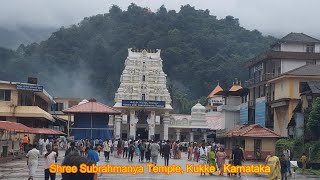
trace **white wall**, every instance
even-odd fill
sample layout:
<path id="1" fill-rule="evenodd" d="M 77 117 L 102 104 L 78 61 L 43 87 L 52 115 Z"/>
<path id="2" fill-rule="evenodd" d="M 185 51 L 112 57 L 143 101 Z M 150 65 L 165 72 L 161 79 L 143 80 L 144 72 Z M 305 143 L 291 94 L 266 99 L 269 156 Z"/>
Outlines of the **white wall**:
<path id="1" fill-rule="evenodd" d="M 307 44 L 297 43 L 281 43 L 281 51 L 292 52 L 306 52 L 306 50 Z M 320 52 L 320 44 L 315 44 L 315 52 L 318 53 Z"/>
<path id="2" fill-rule="evenodd" d="M 316 53 L 320 53 L 320 44 L 315 44 L 315 51 Z"/>
<path id="3" fill-rule="evenodd" d="M 241 101 L 241 97 L 235 96 L 228 96 L 226 101 L 228 101 L 226 103 L 227 105 L 236 106 L 240 105 Z"/>
<path id="4" fill-rule="evenodd" d="M 294 60 L 288 59 L 284 59 L 282 60 L 281 61 L 281 73 L 284 73 L 297 68 L 302 66 L 306 65 L 306 61 L 308 60 Z"/>
<path id="5" fill-rule="evenodd" d="M 281 51 L 294 52 L 306 52 L 306 46 L 305 44 L 297 43 L 281 43 Z"/>

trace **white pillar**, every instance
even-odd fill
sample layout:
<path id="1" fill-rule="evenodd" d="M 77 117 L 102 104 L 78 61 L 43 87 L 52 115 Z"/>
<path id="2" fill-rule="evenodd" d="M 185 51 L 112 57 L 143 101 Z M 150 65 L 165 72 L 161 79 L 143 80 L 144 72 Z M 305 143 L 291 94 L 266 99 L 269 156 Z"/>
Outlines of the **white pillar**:
<path id="1" fill-rule="evenodd" d="M 121 137 L 121 123 L 122 117 L 118 115 L 115 117 L 115 125 L 116 133 L 115 137 L 116 139 L 120 139 Z"/>
<path id="2" fill-rule="evenodd" d="M 156 119 L 155 115 L 155 111 L 151 111 L 150 117 L 151 118 L 147 120 L 148 122 L 149 129 L 148 134 L 148 139 L 150 140 L 154 138 L 155 132 L 155 117 Z"/>
<path id="3" fill-rule="evenodd" d="M 136 111 L 132 110 L 130 112 L 130 138 L 135 139 L 136 133 L 136 125 L 137 121 L 135 116 L 135 112 Z"/>
<path id="4" fill-rule="evenodd" d="M 194 132 L 190 132 L 190 142 L 194 142 Z"/>
<path id="5" fill-rule="evenodd" d="M 169 113 L 165 113 L 163 117 L 163 125 L 164 129 L 163 133 L 164 132 L 163 136 L 163 140 L 167 140 L 169 139 L 168 134 L 169 133 L 168 130 L 170 122 L 170 117 Z"/>
<path id="6" fill-rule="evenodd" d="M 176 141 L 180 141 L 180 131 L 181 133 L 180 129 L 176 129 Z"/>
<path id="7" fill-rule="evenodd" d="M 207 142 L 207 133 L 205 131 L 203 134 L 204 141 Z"/>

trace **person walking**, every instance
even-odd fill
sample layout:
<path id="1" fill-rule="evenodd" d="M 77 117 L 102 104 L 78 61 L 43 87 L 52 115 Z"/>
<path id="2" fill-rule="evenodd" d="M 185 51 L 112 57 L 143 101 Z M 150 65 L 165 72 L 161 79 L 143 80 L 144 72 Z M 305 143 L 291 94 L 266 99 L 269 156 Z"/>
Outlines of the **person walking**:
<path id="1" fill-rule="evenodd" d="M 200 159 L 199 163 L 202 165 L 205 165 L 207 163 L 207 159 L 208 151 L 205 145 L 205 143 L 202 143 L 200 150 L 199 149 L 200 155 Z M 202 171 L 200 175 L 201 177 L 202 175 Z M 206 174 L 207 173 L 204 173 L 204 177 Z"/>
<path id="2" fill-rule="evenodd" d="M 37 170 L 40 154 L 39 150 L 36 149 L 37 145 L 35 144 L 33 144 L 32 149 L 28 151 L 28 153 L 26 155 L 27 159 L 28 157 L 27 163 L 29 171 L 29 176 L 28 180 L 33 180 L 34 174 L 35 176 L 36 168 Z"/>
<path id="3" fill-rule="evenodd" d="M 99 161 L 99 158 L 98 153 L 94 150 L 88 147 L 87 147 L 85 151 L 87 155 L 87 159 L 93 161 L 96 166 Z"/>
<path id="4" fill-rule="evenodd" d="M 169 166 L 169 162 L 170 150 L 171 149 L 170 145 L 170 141 L 168 139 L 166 143 L 166 144 L 163 145 L 163 149 L 162 153 L 164 158 L 165 166 Z"/>
<path id="5" fill-rule="evenodd" d="M 143 139 L 139 145 L 140 155 L 139 162 L 143 162 L 144 160 L 146 146 L 144 142 L 144 141 Z"/>
<path id="6" fill-rule="evenodd" d="M 103 141 L 103 149 L 106 163 L 107 162 L 109 162 L 110 158 L 111 145 L 107 139 L 104 143 Z"/>
<path id="7" fill-rule="evenodd" d="M 191 161 L 192 159 L 193 148 L 191 143 L 190 142 L 187 150 L 188 154 L 188 161 Z"/>
<path id="8" fill-rule="evenodd" d="M 300 160 L 302 164 L 302 173 L 303 175 L 306 168 L 307 158 L 305 154 L 306 153 L 303 153 L 300 159 Z"/>
<path id="9" fill-rule="evenodd" d="M 281 171 L 281 180 L 287 180 L 287 171 L 288 173 L 287 168 L 287 162 L 285 158 L 285 154 L 284 156 L 282 153 L 280 161 Z"/>
<path id="10" fill-rule="evenodd" d="M 218 168 L 220 172 L 220 176 L 221 174 L 223 177 L 224 167 L 226 157 L 226 153 L 224 152 L 224 148 L 220 147 L 218 152 L 216 154 L 216 159 Z"/>
<path id="11" fill-rule="evenodd" d="M 146 144 L 146 148 L 145 152 L 146 162 L 150 162 L 151 154 L 150 148 L 151 142 L 147 142 Z"/>
<path id="12" fill-rule="evenodd" d="M 134 142 L 132 141 L 131 140 L 129 147 L 129 151 L 128 162 L 131 161 L 132 163 L 133 157 L 135 150 Z"/>
<path id="13" fill-rule="evenodd" d="M 157 161 L 160 149 L 160 148 L 159 144 L 153 141 L 152 142 L 152 143 L 150 147 L 151 155 L 152 162 L 155 166 L 157 165 Z"/>
<path id="14" fill-rule="evenodd" d="M 242 150 L 241 150 L 239 145 L 236 145 L 235 149 L 232 152 L 232 154 L 231 158 L 234 166 L 242 166 L 242 162 L 244 159 L 244 154 Z M 239 171 L 239 177 L 241 177 L 241 173 Z"/>
<path id="15" fill-rule="evenodd" d="M 281 168 L 279 158 L 273 154 L 273 153 L 272 151 L 268 157 L 267 157 L 266 161 L 266 165 L 268 165 L 270 167 L 269 180 L 276 180 L 280 178 L 281 176 Z"/>
<path id="16" fill-rule="evenodd" d="M 71 154 L 74 155 L 72 154 L 76 154 L 80 155 L 79 151 L 75 148 L 75 142 L 71 142 L 70 145 L 70 149 L 69 147 L 65 153 L 65 157 Z"/>
<path id="17" fill-rule="evenodd" d="M 46 145 L 47 152 L 44 156 L 45 160 L 45 166 L 44 164 L 45 171 L 44 169 L 45 176 L 45 180 L 49 180 L 50 177 L 51 180 L 55 180 L 56 176 L 56 173 L 51 173 L 49 170 L 51 164 L 55 164 L 57 162 L 55 161 L 58 156 L 58 154 L 54 151 L 52 149 L 51 145 L 47 144 L 49 145 Z"/>
<path id="18" fill-rule="evenodd" d="M 285 159 L 287 160 L 287 166 L 289 175 L 292 175 L 291 170 L 290 163 L 291 151 L 287 148 L 289 147 L 285 147 L 283 150 L 283 154 L 285 155 Z"/>
<path id="19" fill-rule="evenodd" d="M 212 166 L 216 168 L 214 169 L 217 169 L 216 164 L 216 160 L 215 162 L 216 156 L 215 150 L 214 146 L 211 146 L 211 148 L 208 154 L 208 158 L 209 166 Z M 210 175 L 213 175 L 211 172 Z"/>
<path id="20" fill-rule="evenodd" d="M 28 147 L 30 141 L 28 136 L 26 135 L 24 135 L 22 145 L 23 145 L 23 149 L 26 154 L 29 150 Z"/>
<path id="21" fill-rule="evenodd" d="M 123 144 L 123 158 L 127 158 L 128 156 L 128 149 L 129 145 L 127 140 L 125 140 Z"/>

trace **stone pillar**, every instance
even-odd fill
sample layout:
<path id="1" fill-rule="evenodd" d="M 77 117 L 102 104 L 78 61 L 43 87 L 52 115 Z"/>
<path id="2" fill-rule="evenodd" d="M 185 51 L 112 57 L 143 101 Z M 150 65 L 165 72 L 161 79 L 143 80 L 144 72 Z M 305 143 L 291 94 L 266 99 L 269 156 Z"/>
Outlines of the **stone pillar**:
<path id="1" fill-rule="evenodd" d="M 203 134 L 204 141 L 207 142 L 207 133 L 205 131 Z"/>
<path id="2" fill-rule="evenodd" d="M 169 130 L 170 116 L 169 114 L 165 114 L 163 118 L 163 140 L 168 140 L 169 138 Z"/>
<path id="3" fill-rule="evenodd" d="M 149 124 L 149 130 L 148 135 L 148 139 L 151 140 L 154 138 L 155 132 L 154 133 L 155 129 L 155 124 Z"/>
<path id="4" fill-rule="evenodd" d="M 147 120 L 148 122 L 149 129 L 148 134 L 148 139 L 150 140 L 154 138 L 155 132 L 155 117 L 156 119 L 155 115 L 155 111 L 151 111 L 150 117 L 151 118 Z"/>
<path id="5" fill-rule="evenodd" d="M 135 116 L 135 112 L 136 111 L 132 110 L 130 112 L 130 133 L 129 137 L 133 139 L 135 139 L 136 133 L 136 125 L 137 121 Z"/>
<path id="6" fill-rule="evenodd" d="M 194 142 L 194 132 L 190 132 L 190 142 Z"/>
<path id="7" fill-rule="evenodd" d="M 176 141 L 180 141 L 180 133 L 181 133 L 180 129 L 176 129 Z"/>
<path id="8" fill-rule="evenodd" d="M 115 131 L 116 129 L 115 137 L 116 139 L 120 139 L 121 137 L 121 123 L 122 117 L 118 115 L 115 117 Z"/>

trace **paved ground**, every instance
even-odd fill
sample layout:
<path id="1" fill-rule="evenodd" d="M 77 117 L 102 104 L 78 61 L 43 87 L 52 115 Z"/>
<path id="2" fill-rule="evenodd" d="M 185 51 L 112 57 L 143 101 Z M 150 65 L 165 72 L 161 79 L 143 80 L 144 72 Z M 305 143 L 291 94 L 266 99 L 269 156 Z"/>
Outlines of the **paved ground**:
<path id="1" fill-rule="evenodd" d="M 100 179 L 116 180 L 122 179 L 133 180 L 137 179 L 141 180 L 146 179 L 167 180 L 171 179 L 176 180 L 182 177 L 184 180 L 201 179 L 215 179 L 219 180 L 226 179 L 240 179 L 236 177 L 217 176 L 219 175 L 208 176 L 210 175 L 205 176 L 201 176 L 198 174 L 192 174 L 188 173 L 180 174 L 170 174 L 172 175 L 161 174 L 147 173 L 146 163 L 139 163 L 137 158 L 134 157 L 134 162 L 130 163 L 126 159 L 118 158 L 111 157 L 110 165 L 144 165 L 146 174 L 139 174 L 134 176 L 130 174 L 102 174 L 97 178 Z M 17 160 L 1 164 L 0 165 L 0 179 L 16 180 L 27 179 L 28 177 L 28 171 L 26 163 L 26 159 L 21 160 Z M 44 170 L 43 168 L 44 164 L 44 160 L 45 159 L 41 158 L 39 164 L 38 170 L 37 170 L 35 179 L 44 179 Z M 170 159 L 170 164 L 180 165 L 181 167 L 185 167 L 186 163 L 191 163 L 186 160 L 186 154 L 183 154 L 183 159 L 181 160 Z M 266 175 L 259 176 L 251 174 L 246 174 L 240 178 L 246 180 L 261 179 L 268 179 Z M 296 180 L 305 179 L 319 179 L 320 177 L 310 176 L 302 176 L 301 174 L 297 173 L 295 178 L 291 177 L 287 179 L 298 179 Z M 106 163 L 102 153 L 101 153 L 99 165 L 104 165 L 108 163 Z M 58 162 L 60 165 L 63 159 L 64 152 L 60 152 L 59 155 Z M 163 160 L 160 156 L 158 160 L 158 165 L 165 165 Z M 57 174 L 57 179 L 61 179 L 61 174 Z M 246 162 L 245 165 L 251 164 L 251 162 Z"/>

